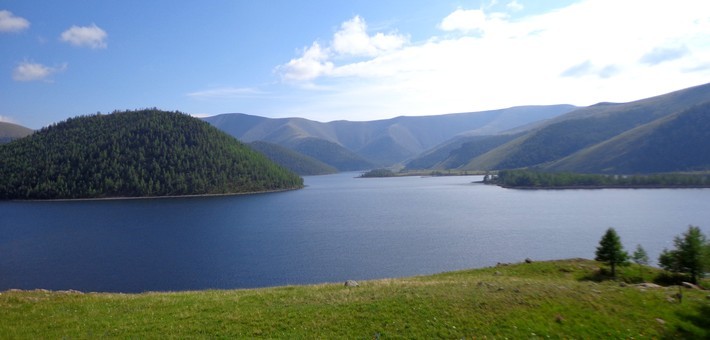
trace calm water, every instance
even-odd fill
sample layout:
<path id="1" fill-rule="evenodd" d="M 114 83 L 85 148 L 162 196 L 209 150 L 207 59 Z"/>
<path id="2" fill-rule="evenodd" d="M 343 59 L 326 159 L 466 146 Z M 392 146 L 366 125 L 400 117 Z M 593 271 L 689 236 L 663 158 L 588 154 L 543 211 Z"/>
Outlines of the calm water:
<path id="1" fill-rule="evenodd" d="M 481 177 L 355 179 L 353 172 L 328 176 L 306 177 L 306 189 L 290 192 L 224 197 L 109 201 L 46 202 L 0 202 L 0 290 L 12 288 L 30 289 L 34 288 L 132 292 L 218 288 L 239 288 L 407 276 L 493 265 L 499 262 L 517 262 L 529 257 L 536 260 L 577 257 L 593 258 L 596 245 L 607 227 L 615 226 L 628 250 L 641 243 L 653 258 L 690 224 L 699 225 L 707 235 L 710 225 L 710 189 L 625 189 L 550 191 L 518 191 L 471 183 Z"/>

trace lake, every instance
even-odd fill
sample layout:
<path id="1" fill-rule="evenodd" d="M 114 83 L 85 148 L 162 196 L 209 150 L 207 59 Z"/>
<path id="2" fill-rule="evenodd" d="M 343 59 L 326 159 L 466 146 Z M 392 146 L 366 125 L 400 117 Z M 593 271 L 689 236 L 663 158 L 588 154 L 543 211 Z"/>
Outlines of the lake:
<path id="1" fill-rule="evenodd" d="M 600 238 L 608 227 L 615 227 L 628 251 L 641 243 L 653 259 L 691 224 L 700 226 L 707 235 L 710 222 L 710 189 L 657 189 L 515 190 L 471 183 L 482 178 L 477 176 L 443 177 L 354 178 L 356 172 L 332 175 L 305 177 L 306 188 L 296 191 L 238 196 L 92 201 L 0 202 L 0 288 L 127 292 L 246 288 L 410 276 L 494 265 L 498 262 L 519 262 L 527 258 L 538 260 L 579 257 L 592 258 Z"/>

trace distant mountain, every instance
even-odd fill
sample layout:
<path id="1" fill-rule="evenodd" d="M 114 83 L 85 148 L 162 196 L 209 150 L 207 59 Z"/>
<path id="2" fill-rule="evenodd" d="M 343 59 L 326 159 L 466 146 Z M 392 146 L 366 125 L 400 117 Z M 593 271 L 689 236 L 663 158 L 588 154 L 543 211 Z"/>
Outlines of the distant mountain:
<path id="1" fill-rule="evenodd" d="M 262 155 L 203 121 L 178 112 L 153 110 L 115 112 L 108 115 L 82 116 L 51 125 L 27 137 L 0 146 L 0 199 L 40 199 L 130 197 L 238 193 L 288 189 L 302 187 L 302 178 L 275 164 Z"/>
<path id="2" fill-rule="evenodd" d="M 689 171 L 710 170 L 710 101 L 680 112 L 658 119 L 625 132 L 603 142 L 582 150 L 542 167 L 547 171 L 558 171 L 608 173 L 650 173 L 680 171 Z"/>
<path id="3" fill-rule="evenodd" d="M 574 169 L 581 172 L 594 171 L 622 172 L 632 168 L 616 164 L 606 163 L 602 169 L 589 160 L 583 162 L 578 155 L 575 161 L 556 162 L 575 153 L 594 155 L 600 157 L 611 150 L 600 146 L 593 152 L 582 153 L 585 149 L 594 147 L 618 137 L 622 141 L 630 141 L 629 137 L 619 137 L 624 134 L 637 135 L 646 130 L 631 131 L 658 120 L 656 124 L 665 125 L 666 129 L 656 130 L 655 133 L 673 133 L 669 129 L 671 125 L 662 124 L 661 120 L 710 101 L 710 83 L 647 99 L 626 103 L 603 103 L 576 110 L 549 120 L 539 127 L 530 131 L 515 139 L 473 158 L 460 169 L 476 170 L 507 169 L 529 167 L 538 167 L 559 170 Z M 656 154 L 668 164 L 664 166 L 656 165 L 646 169 L 640 166 L 643 162 L 636 163 L 633 169 L 643 172 L 652 171 L 663 168 L 669 170 L 684 170 L 688 164 L 674 162 L 671 154 Z M 676 140 L 669 137 L 654 135 L 659 140 Z M 635 146 L 640 147 L 645 140 L 637 138 Z M 701 115 L 698 120 L 710 119 Z M 618 157 L 616 161 L 624 161 Z M 605 156 L 613 158 L 610 154 Z"/>
<path id="4" fill-rule="evenodd" d="M 316 149 L 335 149 L 334 144 L 346 150 L 352 155 L 357 155 L 359 161 L 347 161 L 344 168 L 333 163 L 331 155 L 303 152 L 325 163 L 335 166 L 340 170 L 358 170 L 402 162 L 458 135 L 481 135 L 494 134 L 521 126 L 528 125 L 572 111 L 576 107 L 569 105 L 553 105 L 551 106 L 528 106 L 488 111 L 413 117 L 404 116 L 383 120 L 356 122 L 352 121 L 336 121 L 324 123 L 298 118 L 285 118 L 273 119 L 242 114 L 226 114 L 203 118 L 207 122 L 241 140 L 247 142 L 260 140 L 278 144 L 294 150 L 305 149 L 312 150 L 316 139 L 330 144 L 321 143 Z M 321 158 L 326 156 L 332 160 Z M 345 153 L 342 149 L 339 153 Z"/>
<path id="5" fill-rule="evenodd" d="M 30 129 L 16 124 L 4 122 L 0 122 L 0 144 L 6 143 L 16 139 L 24 137 L 29 135 L 34 131 Z"/>
<path id="6" fill-rule="evenodd" d="M 274 162 L 302 176 L 309 175 L 319 175 L 339 172 L 336 168 L 328 165 L 311 157 L 276 144 L 261 141 L 249 142 L 249 146 L 261 153 Z"/>
<path id="7" fill-rule="evenodd" d="M 372 168 L 374 164 L 340 145 L 329 141 L 312 137 L 307 138 L 300 138 L 292 143 L 292 148 L 297 151 L 303 154 L 317 159 L 341 171 L 351 171 Z"/>
<path id="8" fill-rule="evenodd" d="M 470 160 L 503 144 L 520 136 L 521 132 L 514 134 L 508 134 L 477 136 L 459 136 L 428 151 L 420 155 L 416 158 L 406 163 L 405 170 L 428 169 L 437 170 L 454 169 L 459 168 L 467 164 Z"/>

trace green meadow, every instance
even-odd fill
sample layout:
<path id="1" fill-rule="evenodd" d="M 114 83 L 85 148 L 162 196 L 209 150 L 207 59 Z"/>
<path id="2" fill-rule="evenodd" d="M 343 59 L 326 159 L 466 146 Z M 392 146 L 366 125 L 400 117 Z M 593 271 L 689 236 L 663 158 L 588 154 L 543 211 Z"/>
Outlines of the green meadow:
<path id="1" fill-rule="evenodd" d="M 417 277 L 364 281 L 356 287 L 346 287 L 343 283 L 237 290 L 217 290 L 182 292 L 149 292 L 140 294 L 86 293 L 71 291 L 5 291 L 0 294 L 0 334 L 5 338 L 322 338 L 548 338 L 701 338 L 710 336 L 710 291 L 669 286 L 639 285 L 640 281 L 650 281 L 660 273 L 657 269 L 633 265 L 621 268 L 615 280 L 604 277 L 601 263 L 580 259 L 515 264 Z"/>

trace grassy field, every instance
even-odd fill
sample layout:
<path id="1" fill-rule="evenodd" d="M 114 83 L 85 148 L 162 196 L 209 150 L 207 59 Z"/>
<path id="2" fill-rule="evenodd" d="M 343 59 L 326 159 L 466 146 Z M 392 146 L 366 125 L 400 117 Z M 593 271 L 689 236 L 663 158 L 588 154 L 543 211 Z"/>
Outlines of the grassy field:
<path id="1" fill-rule="evenodd" d="M 697 338 L 710 337 L 710 291 L 682 288 L 682 302 L 677 297 L 679 287 L 647 288 L 621 281 L 599 280 L 599 263 L 587 260 L 576 259 L 556 261 L 525 263 L 411 278 L 379 280 L 360 282 L 360 287 L 345 287 L 342 283 L 243 290 L 126 294 L 33 291 L 7 291 L 0 294 L 0 338 L 6 338 L 297 338 L 453 338 Z M 648 280 L 657 273 L 654 269 L 631 266 L 621 269 L 620 280 L 637 281 L 641 273 Z"/>

